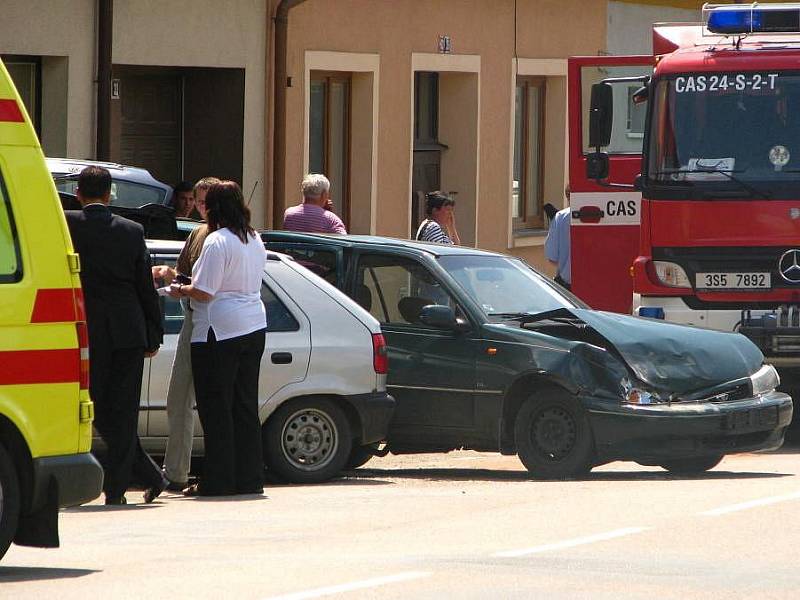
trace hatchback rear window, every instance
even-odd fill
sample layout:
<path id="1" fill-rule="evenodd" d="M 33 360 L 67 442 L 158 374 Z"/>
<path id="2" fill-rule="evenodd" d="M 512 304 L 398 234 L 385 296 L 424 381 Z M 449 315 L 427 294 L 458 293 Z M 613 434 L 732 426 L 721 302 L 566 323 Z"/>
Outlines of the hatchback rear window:
<path id="1" fill-rule="evenodd" d="M 131 208 L 138 208 L 147 204 L 165 204 L 166 191 L 160 188 L 125 181 L 113 180 L 111 189 L 110 202 L 111 205 Z M 56 181 L 56 186 L 59 191 L 66 192 L 72 194 L 76 194 L 77 183 L 77 179 L 61 179 Z"/>

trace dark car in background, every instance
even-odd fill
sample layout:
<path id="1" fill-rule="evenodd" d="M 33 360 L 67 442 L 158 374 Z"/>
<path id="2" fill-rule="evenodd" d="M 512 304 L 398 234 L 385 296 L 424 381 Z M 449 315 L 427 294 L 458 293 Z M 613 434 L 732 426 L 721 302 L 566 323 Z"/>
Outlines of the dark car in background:
<path id="1" fill-rule="evenodd" d="M 74 195 L 77 184 L 77 178 L 81 170 L 88 166 L 99 166 L 108 169 L 112 177 L 111 200 L 111 205 L 128 208 L 139 208 L 146 205 L 152 204 L 164 206 L 170 206 L 172 197 L 172 187 L 155 179 L 146 169 L 107 162 L 59 158 L 46 158 L 46 163 L 53 177 L 58 191 Z"/>
<path id="2" fill-rule="evenodd" d="M 172 204 L 173 190 L 171 186 L 157 180 L 145 169 L 106 162 L 56 158 L 47 158 L 46 162 L 53 178 L 64 210 L 81 209 L 76 196 L 77 180 L 80 173 L 86 166 L 99 166 L 108 169 L 112 178 L 110 205 L 112 212 L 140 223 L 144 227 L 146 237 L 151 239 L 174 240 L 185 240 L 193 229 L 202 222 L 189 218 L 176 218 Z"/>
<path id="3" fill-rule="evenodd" d="M 606 461 L 629 460 L 678 472 L 699 472 L 715 467 L 725 454 L 779 448 L 792 417 L 792 398 L 774 389 L 780 384 L 774 367 L 764 364 L 761 352 L 745 336 L 669 324 L 659 321 L 592 310 L 517 258 L 473 249 L 367 236 L 332 236 L 276 231 L 261 234 L 268 248 L 290 255 L 356 300 L 380 322 L 389 347 L 389 388 L 397 403 L 385 450 L 394 453 L 433 452 L 463 448 L 517 455 L 533 475 L 546 478 L 577 476 Z M 366 461 L 375 448 L 364 448 L 350 459 L 353 466 Z"/>

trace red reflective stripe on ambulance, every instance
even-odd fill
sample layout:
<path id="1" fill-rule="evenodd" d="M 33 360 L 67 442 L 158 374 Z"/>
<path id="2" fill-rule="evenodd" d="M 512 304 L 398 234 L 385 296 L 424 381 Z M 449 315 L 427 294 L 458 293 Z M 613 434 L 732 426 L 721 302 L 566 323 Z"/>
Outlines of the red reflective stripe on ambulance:
<path id="1" fill-rule="evenodd" d="M 78 348 L 69 349 L 5 351 L 0 351 L 0 385 L 16 385 L 78 382 L 80 370 L 80 352 Z"/>
<path id="2" fill-rule="evenodd" d="M 24 116 L 17 103 L 14 99 L 0 99 L 0 122 L 24 122 Z"/>
<path id="3" fill-rule="evenodd" d="M 82 293 L 79 297 L 72 288 L 55 288 L 51 289 L 39 289 L 37 292 L 30 323 L 74 322 L 78 320 L 76 313 L 76 299 L 82 306 Z"/>

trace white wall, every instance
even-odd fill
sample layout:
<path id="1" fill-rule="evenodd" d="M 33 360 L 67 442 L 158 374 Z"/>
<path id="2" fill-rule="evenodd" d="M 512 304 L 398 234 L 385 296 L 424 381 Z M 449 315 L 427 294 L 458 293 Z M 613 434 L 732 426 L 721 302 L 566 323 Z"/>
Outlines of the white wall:
<path id="1" fill-rule="evenodd" d="M 607 49 L 610 54 L 618 55 L 641 54 L 650 54 L 652 50 L 652 24 L 658 22 L 698 22 L 701 17 L 699 9 L 695 10 L 679 9 L 661 6 L 638 5 L 627 2 L 618 2 L 613 0 L 608 2 L 607 17 L 608 21 L 607 32 Z"/>
<path id="2" fill-rule="evenodd" d="M 255 226 L 265 225 L 265 157 L 266 38 L 267 15 L 266 0 L 175 0 L 116 0 L 114 4 L 114 37 L 113 60 L 115 64 L 140 65 L 245 68 L 245 105 L 244 109 L 243 188 L 249 194 L 255 182 L 259 182 L 250 205 Z M 217 90 L 223 95 L 226 90 Z"/>
<path id="3" fill-rule="evenodd" d="M 64 65 L 64 60 L 43 65 L 43 91 L 43 104 L 48 104 L 48 111 L 59 111 L 63 113 L 62 119 L 52 119 L 53 114 L 43 115 L 43 125 L 58 123 L 60 129 L 43 140 L 44 150 L 48 152 L 49 146 L 75 158 L 87 158 L 93 156 L 95 137 L 94 133 L 95 93 L 94 81 L 96 40 L 95 27 L 95 0 L 3 0 L 0 21 L 0 53 L 55 57 L 66 57 L 67 75 L 66 106 L 62 95 L 48 88 L 48 83 L 63 82 L 63 73 L 57 69 L 53 72 L 49 67 L 59 64 Z"/>

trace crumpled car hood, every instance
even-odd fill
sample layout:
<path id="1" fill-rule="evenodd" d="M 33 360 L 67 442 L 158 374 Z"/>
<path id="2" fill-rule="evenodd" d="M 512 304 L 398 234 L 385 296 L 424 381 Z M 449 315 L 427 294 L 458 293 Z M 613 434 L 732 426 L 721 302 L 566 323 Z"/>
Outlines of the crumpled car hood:
<path id="1" fill-rule="evenodd" d="M 763 355 L 752 342 L 740 334 L 715 331 L 625 315 L 584 309 L 567 309 L 574 315 L 610 342 L 638 379 L 659 391 L 680 395 L 749 376 L 757 371 L 763 363 Z"/>

